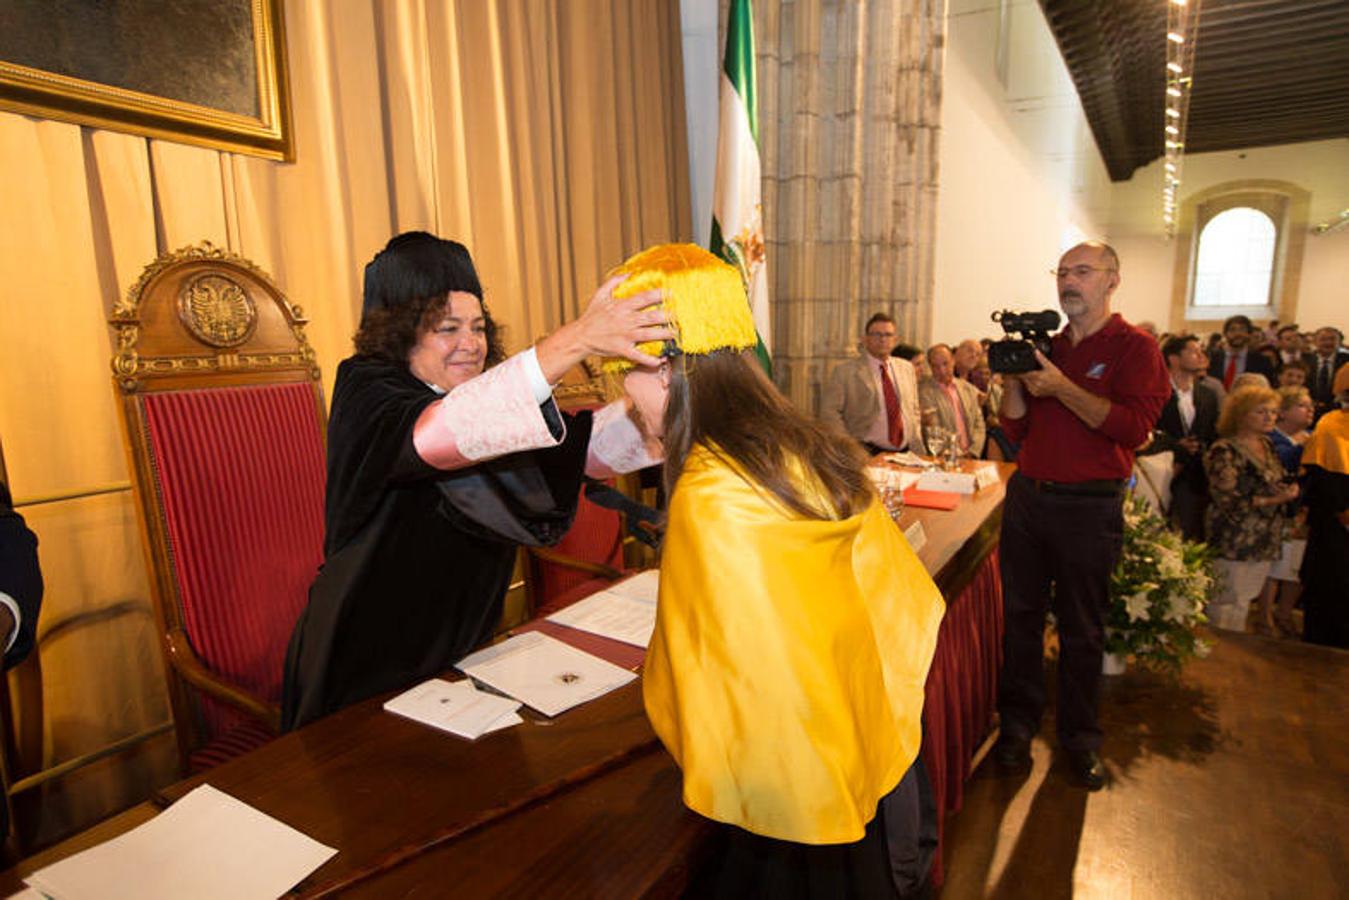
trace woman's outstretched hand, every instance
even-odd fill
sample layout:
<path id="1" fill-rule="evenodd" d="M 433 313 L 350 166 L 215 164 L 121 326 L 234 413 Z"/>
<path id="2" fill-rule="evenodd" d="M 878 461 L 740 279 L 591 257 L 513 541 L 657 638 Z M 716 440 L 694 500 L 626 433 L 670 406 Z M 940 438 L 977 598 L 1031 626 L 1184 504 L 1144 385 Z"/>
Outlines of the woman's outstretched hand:
<path id="1" fill-rule="evenodd" d="M 541 340 L 535 348 L 539 364 L 548 381 L 555 384 L 571 368 L 588 356 L 622 357 L 644 366 L 656 366 L 661 358 L 638 351 L 638 343 L 671 339 L 677 335 L 669 325 L 669 314 L 658 306 L 662 299 L 659 291 L 646 291 L 619 300 L 612 295 L 626 276 L 620 275 L 609 279 L 599 287 L 582 315 Z"/>

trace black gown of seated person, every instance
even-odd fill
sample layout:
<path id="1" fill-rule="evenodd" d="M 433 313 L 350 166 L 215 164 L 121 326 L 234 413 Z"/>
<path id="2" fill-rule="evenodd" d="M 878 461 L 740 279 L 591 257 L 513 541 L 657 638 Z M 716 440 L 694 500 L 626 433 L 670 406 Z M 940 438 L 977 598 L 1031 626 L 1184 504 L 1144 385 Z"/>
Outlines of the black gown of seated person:
<path id="1" fill-rule="evenodd" d="M 566 431 L 565 441 L 555 448 L 511 454 L 451 472 L 434 469 L 416 454 L 411 437 L 418 415 L 439 396 L 401 365 L 357 355 L 339 365 L 328 433 L 325 559 L 288 647 L 282 705 L 282 727 L 288 731 L 357 701 L 436 675 L 492 636 L 499 621 L 518 546 L 556 543 L 570 526 L 576 507 L 591 429 L 591 414 L 563 415 L 551 399 L 541 408 L 554 437 Z"/>

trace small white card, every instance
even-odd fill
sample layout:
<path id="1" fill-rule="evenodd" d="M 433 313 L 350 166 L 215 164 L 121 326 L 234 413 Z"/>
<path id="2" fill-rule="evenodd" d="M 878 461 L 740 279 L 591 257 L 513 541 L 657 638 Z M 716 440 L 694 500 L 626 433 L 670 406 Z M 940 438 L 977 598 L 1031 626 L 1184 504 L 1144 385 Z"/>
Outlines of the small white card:
<path id="1" fill-rule="evenodd" d="M 911 547 L 915 552 L 919 551 L 926 543 L 926 535 L 921 521 L 914 521 L 908 528 L 904 529 L 904 535 Z"/>
<path id="2" fill-rule="evenodd" d="M 523 719 L 517 713 L 520 703 L 512 699 L 480 691 L 469 681 L 449 682 L 442 679 L 431 679 L 416 686 L 386 702 L 382 707 L 387 711 L 448 732 L 473 741 L 484 734 L 522 723 Z"/>
<path id="3" fill-rule="evenodd" d="M 999 473 L 995 464 L 987 463 L 976 467 L 974 473 L 976 491 L 1000 483 Z"/>
<path id="4" fill-rule="evenodd" d="M 466 674 L 518 700 L 548 716 L 555 716 L 566 710 L 600 696 L 635 679 L 636 674 L 539 632 L 527 632 L 465 657 L 455 666 Z"/>
<path id="5" fill-rule="evenodd" d="M 929 471 L 923 473 L 917 483 L 917 488 L 921 490 L 965 494 L 973 494 L 975 490 L 975 475 L 959 472 Z"/>

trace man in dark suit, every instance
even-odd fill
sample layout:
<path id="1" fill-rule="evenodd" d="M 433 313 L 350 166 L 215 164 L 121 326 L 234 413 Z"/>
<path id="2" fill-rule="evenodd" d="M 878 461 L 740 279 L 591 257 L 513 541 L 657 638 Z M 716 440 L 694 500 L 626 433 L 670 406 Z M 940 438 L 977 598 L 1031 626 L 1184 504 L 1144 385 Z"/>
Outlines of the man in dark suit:
<path id="1" fill-rule="evenodd" d="M 32 649 L 43 589 L 43 582 L 38 563 L 37 538 L 14 509 L 8 487 L 4 482 L 0 482 L 0 646 L 4 647 L 3 665 L 6 670 L 21 661 Z"/>
<path id="2" fill-rule="evenodd" d="M 1198 381 L 1197 377 L 1203 370 L 1203 357 L 1197 336 L 1181 335 L 1169 339 L 1161 349 L 1170 375 L 1172 392 L 1159 417 L 1153 450 L 1172 450 L 1175 455 L 1175 474 L 1172 481 L 1171 520 L 1188 540 L 1204 540 L 1203 518 L 1208 501 L 1208 486 L 1202 462 L 1203 453 L 1216 436 L 1216 424 L 1220 406 L 1218 396 Z"/>
<path id="3" fill-rule="evenodd" d="M 1270 361 L 1259 354 L 1249 351 L 1254 329 L 1251 320 L 1243 315 L 1235 315 L 1225 320 L 1223 328 L 1224 348 L 1211 354 L 1211 361 L 1208 374 L 1222 381 L 1224 388 L 1230 390 L 1235 376 L 1248 372 L 1264 375 L 1271 385 L 1275 382 L 1275 374 Z"/>
<path id="4" fill-rule="evenodd" d="M 1332 407 L 1334 398 L 1332 388 L 1335 374 L 1339 368 L 1349 361 L 1349 352 L 1341 348 L 1342 334 L 1334 327 L 1322 327 L 1315 333 L 1314 340 L 1315 351 L 1306 355 L 1304 360 L 1308 368 L 1307 386 L 1316 406 L 1317 418 Z"/>
<path id="5" fill-rule="evenodd" d="M 1275 347 L 1280 357 L 1279 368 L 1280 373 L 1290 363 L 1303 361 L 1304 355 L 1304 347 L 1301 334 L 1297 325 L 1290 323 L 1279 328 L 1276 335 Z"/>

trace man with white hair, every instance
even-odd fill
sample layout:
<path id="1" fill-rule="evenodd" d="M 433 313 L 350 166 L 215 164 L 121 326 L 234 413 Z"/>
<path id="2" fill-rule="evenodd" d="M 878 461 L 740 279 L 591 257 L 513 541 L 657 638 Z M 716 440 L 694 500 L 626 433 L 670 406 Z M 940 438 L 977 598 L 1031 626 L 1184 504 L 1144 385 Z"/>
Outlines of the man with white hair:
<path id="1" fill-rule="evenodd" d="M 974 385 L 965 380 L 954 377 L 954 355 L 946 344 L 938 344 L 929 349 L 927 358 L 932 375 L 919 381 L 919 401 L 924 413 L 925 443 L 932 444 L 927 440 L 932 427 L 940 427 L 956 439 L 961 456 L 978 458 L 982 454 L 986 436 L 986 426 L 981 409 L 980 394 Z M 927 410 L 932 410 L 930 421 Z"/>

